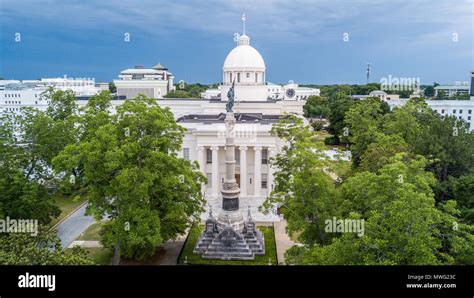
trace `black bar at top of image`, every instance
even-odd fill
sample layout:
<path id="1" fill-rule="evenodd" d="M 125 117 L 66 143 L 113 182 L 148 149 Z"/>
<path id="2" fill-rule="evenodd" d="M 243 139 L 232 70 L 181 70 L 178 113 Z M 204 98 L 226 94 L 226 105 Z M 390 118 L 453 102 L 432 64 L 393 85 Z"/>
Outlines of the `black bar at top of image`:
<path id="1" fill-rule="evenodd" d="M 388 297 L 393 296 L 416 297 L 473 297 L 474 289 L 473 283 L 474 271 L 472 266 L 301 266 L 116 266 L 0 266 L 0 297 L 17 296 L 116 296 L 130 296 L 134 297 L 147 295 L 170 296 L 239 296 L 243 295 L 258 296 L 294 296 L 309 295 L 313 297 L 330 296 L 341 296 L 350 297 L 359 296 Z M 35 289 L 18 287 L 18 276 L 26 273 L 39 275 L 50 274 L 56 275 L 56 290 L 50 293 L 46 288 Z M 408 289 L 407 284 L 424 283 L 428 281 L 408 279 L 408 275 L 413 276 L 432 276 L 431 283 L 446 283 L 455 284 L 456 288 L 433 289 L 435 288 Z M 433 280 L 434 275 L 456 276 L 454 280 Z"/>

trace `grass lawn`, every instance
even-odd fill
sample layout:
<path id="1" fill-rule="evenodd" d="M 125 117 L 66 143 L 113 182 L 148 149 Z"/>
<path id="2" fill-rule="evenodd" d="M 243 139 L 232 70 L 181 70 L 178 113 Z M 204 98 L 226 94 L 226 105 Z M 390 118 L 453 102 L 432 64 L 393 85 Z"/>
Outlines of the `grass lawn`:
<path id="1" fill-rule="evenodd" d="M 219 260 L 210 260 L 204 259 L 198 254 L 194 254 L 193 251 L 195 245 L 204 228 L 203 224 L 198 226 L 193 226 L 190 230 L 184 247 L 181 255 L 178 261 L 178 264 L 184 264 L 187 256 L 187 264 L 200 265 L 269 265 L 269 258 L 272 265 L 276 265 L 277 261 L 276 246 L 273 227 L 263 227 L 265 226 L 256 227 L 264 234 L 265 242 L 265 255 L 261 256 L 255 256 L 254 260 L 247 261 Z"/>
<path id="2" fill-rule="evenodd" d="M 93 224 L 86 229 L 76 240 L 95 241 L 100 241 L 101 239 L 100 235 L 99 234 L 100 230 L 104 224 L 106 222 L 104 221 L 98 221 Z"/>
<path id="3" fill-rule="evenodd" d="M 102 247 L 98 247 L 96 248 L 84 248 L 87 252 L 87 256 L 97 265 L 110 265 L 112 260 L 113 254 L 113 253 L 110 249 Z M 69 252 L 72 252 L 72 248 L 66 248 L 65 250 Z"/>
<path id="4" fill-rule="evenodd" d="M 113 256 L 113 252 L 110 249 L 102 247 L 100 248 L 85 248 L 88 252 L 88 256 L 98 265 L 110 265 Z"/>
<path id="5" fill-rule="evenodd" d="M 299 240 L 298 239 L 301 234 L 301 232 L 294 232 L 290 234 L 289 237 L 291 241 L 295 242 L 299 242 Z"/>
<path id="6" fill-rule="evenodd" d="M 56 218 L 52 219 L 50 226 L 53 226 L 69 214 L 80 205 L 87 200 L 87 196 L 68 196 L 60 195 L 62 196 L 57 196 L 55 199 L 56 205 L 60 208 L 61 212 L 61 214 Z"/>
<path id="7" fill-rule="evenodd" d="M 322 140 L 323 142 L 325 138 L 331 135 L 325 130 L 321 130 L 316 132 L 316 139 L 318 140 Z"/>

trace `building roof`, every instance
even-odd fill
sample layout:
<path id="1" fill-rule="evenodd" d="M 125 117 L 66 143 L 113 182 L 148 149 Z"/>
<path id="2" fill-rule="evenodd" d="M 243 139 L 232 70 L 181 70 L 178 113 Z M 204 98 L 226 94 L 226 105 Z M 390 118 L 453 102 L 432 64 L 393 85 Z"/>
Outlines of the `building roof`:
<path id="1" fill-rule="evenodd" d="M 261 113 L 235 113 L 235 118 L 237 123 L 276 123 L 283 119 L 288 117 L 284 115 L 265 115 Z M 218 114 L 192 114 L 181 117 L 177 119 L 177 123 L 218 123 L 222 122 L 223 123 L 226 117 L 226 113 L 222 113 Z"/>
<path id="2" fill-rule="evenodd" d="M 440 86 L 436 86 L 434 89 L 438 90 L 441 89 L 450 89 L 457 90 L 461 89 L 465 90 L 469 90 L 469 85 L 438 85 Z"/>
<path id="3" fill-rule="evenodd" d="M 158 70 L 168 70 L 165 66 L 160 63 L 157 64 L 151 68 Z"/>

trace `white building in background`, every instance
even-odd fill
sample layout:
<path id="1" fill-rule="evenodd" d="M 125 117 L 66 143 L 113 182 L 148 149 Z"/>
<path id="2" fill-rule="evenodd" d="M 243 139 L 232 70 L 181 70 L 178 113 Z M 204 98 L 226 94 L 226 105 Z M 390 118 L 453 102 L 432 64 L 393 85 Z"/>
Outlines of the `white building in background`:
<path id="1" fill-rule="evenodd" d="M 65 78 L 44 78 L 37 80 L 0 80 L 0 113 L 5 112 L 12 112 L 19 113 L 22 107 L 34 107 L 45 111 L 49 103 L 41 96 L 50 86 L 57 90 L 72 90 L 78 98 L 86 98 L 96 94 L 100 91 L 100 88 L 95 86 L 95 80 L 86 78 Z"/>
<path id="2" fill-rule="evenodd" d="M 469 83 L 467 82 L 463 82 L 458 84 L 450 85 L 441 85 L 437 86 L 434 88 L 435 92 L 435 96 L 438 96 L 439 92 L 443 92 L 445 96 L 450 97 L 456 95 L 465 95 L 469 94 Z"/>
<path id="3" fill-rule="evenodd" d="M 150 68 L 145 68 L 142 66 L 135 66 L 135 68 L 123 70 L 120 74 L 118 80 L 114 80 L 114 83 L 117 89 L 117 96 L 124 96 L 127 98 L 134 98 L 140 93 L 152 98 L 160 99 L 161 98 L 171 91 L 175 90 L 173 83 L 174 77 L 165 66 L 158 64 Z"/>
<path id="4" fill-rule="evenodd" d="M 474 130 L 474 71 L 471 71 L 471 86 L 465 83 L 462 85 L 453 85 L 457 88 L 451 88 L 447 89 L 442 86 L 434 88 L 443 87 L 436 90 L 448 91 L 445 94 L 449 96 L 460 94 L 469 94 L 470 98 L 469 100 L 425 100 L 429 107 L 442 116 L 454 116 L 460 120 L 464 120 L 468 123 L 471 130 Z M 389 94 L 381 90 L 371 91 L 370 95 L 352 95 L 352 99 L 360 100 L 369 97 L 377 97 L 387 102 L 391 108 L 392 108 L 404 105 L 409 99 L 405 98 L 399 98 L 399 95 Z M 417 95 L 413 95 L 409 97 L 417 97 Z"/>

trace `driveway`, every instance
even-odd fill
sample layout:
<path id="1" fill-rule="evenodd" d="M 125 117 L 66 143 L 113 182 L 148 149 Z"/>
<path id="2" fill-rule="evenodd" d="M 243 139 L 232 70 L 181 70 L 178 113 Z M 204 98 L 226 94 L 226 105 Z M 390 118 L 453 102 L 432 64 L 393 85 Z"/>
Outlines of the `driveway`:
<path id="1" fill-rule="evenodd" d="M 71 214 L 56 227 L 58 236 L 61 242 L 62 247 L 65 248 L 69 246 L 75 239 L 91 225 L 95 222 L 94 218 L 91 216 L 86 216 L 85 211 L 88 204 L 85 204 Z"/>

